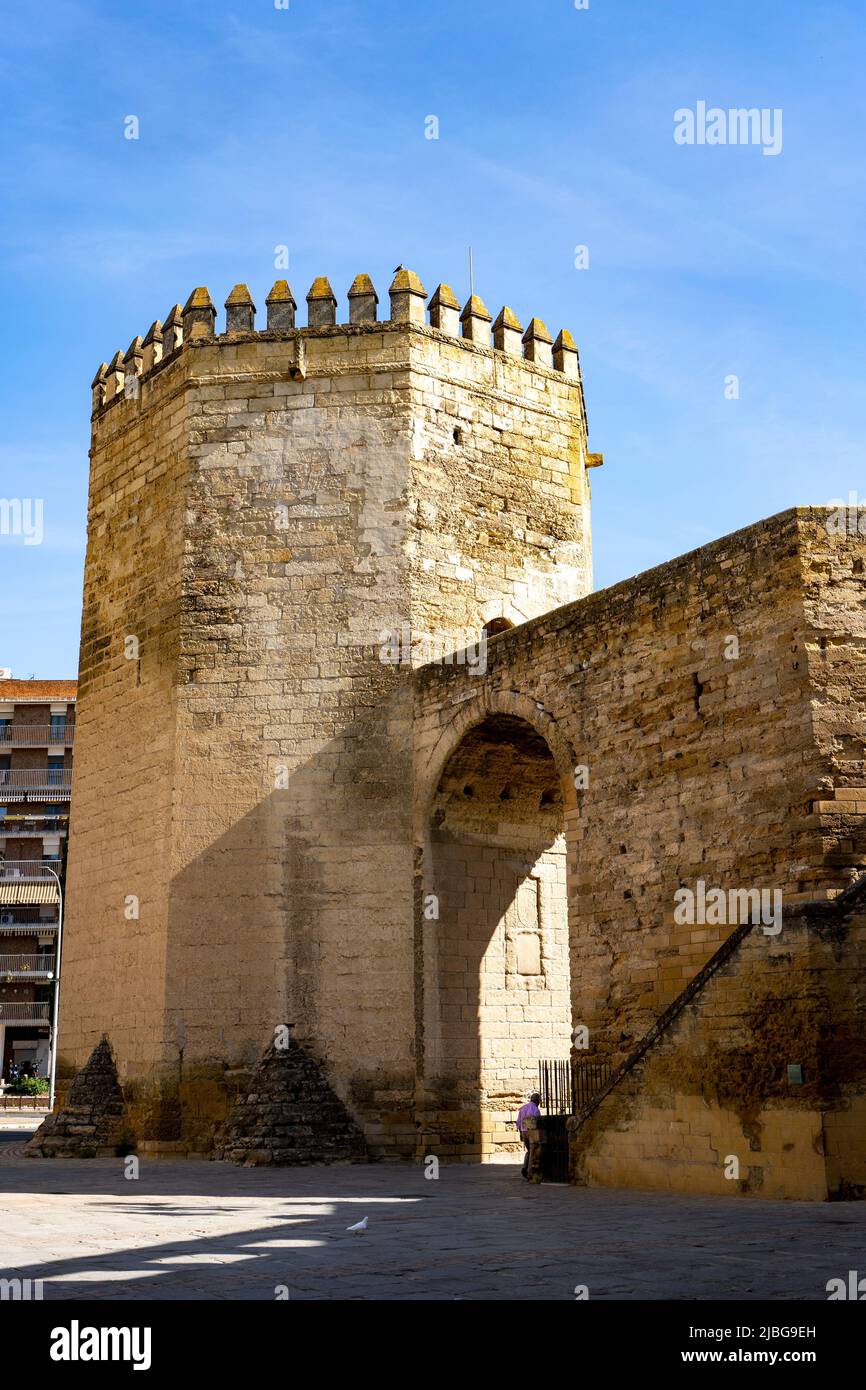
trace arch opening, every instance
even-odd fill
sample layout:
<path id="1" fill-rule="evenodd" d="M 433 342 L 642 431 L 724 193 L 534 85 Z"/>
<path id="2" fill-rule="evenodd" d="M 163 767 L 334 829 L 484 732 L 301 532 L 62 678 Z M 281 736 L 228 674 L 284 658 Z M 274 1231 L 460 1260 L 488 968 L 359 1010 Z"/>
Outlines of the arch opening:
<path id="1" fill-rule="evenodd" d="M 467 731 L 445 764 L 430 809 L 425 858 L 425 892 L 434 895 L 439 916 L 424 923 L 424 1087 L 428 1151 L 488 1160 L 520 1148 L 512 1119 L 536 1081 L 538 1059 L 569 1057 L 571 1024 L 563 776 L 546 741 L 532 725 L 517 716 L 492 713 Z"/>

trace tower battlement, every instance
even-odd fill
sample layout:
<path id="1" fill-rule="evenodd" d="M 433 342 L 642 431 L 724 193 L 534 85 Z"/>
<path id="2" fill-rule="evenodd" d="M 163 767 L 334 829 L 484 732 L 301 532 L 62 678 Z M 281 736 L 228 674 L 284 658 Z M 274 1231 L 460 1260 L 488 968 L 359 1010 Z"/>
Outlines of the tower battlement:
<path id="1" fill-rule="evenodd" d="M 184 305 L 174 304 L 163 322 L 155 319 L 144 337 L 136 336 L 125 353 L 118 349 L 109 362 L 101 363 L 92 382 L 94 415 L 121 399 L 138 399 L 142 386 L 190 346 L 213 345 L 232 347 L 245 342 L 290 342 L 289 372 L 292 377 L 303 379 L 306 373 L 306 343 L 310 338 L 344 333 L 357 334 L 413 329 L 458 341 L 465 350 L 500 356 L 526 364 L 536 372 L 566 379 L 576 385 L 582 418 L 586 419 L 578 349 L 570 331 L 561 328 L 554 340 L 542 319 L 533 316 L 525 330 L 510 306 L 503 306 L 494 321 L 481 298 L 473 293 L 462 308 L 451 287 L 441 282 L 430 298 L 417 274 L 400 266 L 389 288 L 390 317 L 378 317 L 379 297 L 369 275 L 357 274 L 347 294 L 348 319 L 338 319 L 338 300 L 326 276 L 316 277 L 307 294 L 307 325 L 297 323 L 297 302 L 288 280 L 276 280 L 266 299 L 266 325 L 256 328 L 257 309 L 247 284 L 236 284 L 225 301 L 224 331 L 217 333 L 217 311 L 207 286 L 195 287 Z"/>

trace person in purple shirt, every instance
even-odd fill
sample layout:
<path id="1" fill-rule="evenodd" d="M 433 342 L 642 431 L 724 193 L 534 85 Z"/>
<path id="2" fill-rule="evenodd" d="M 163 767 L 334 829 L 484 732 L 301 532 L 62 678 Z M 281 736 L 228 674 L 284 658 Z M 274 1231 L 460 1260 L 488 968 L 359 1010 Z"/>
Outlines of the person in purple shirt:
<path id="1" fill-rule="evenodd" d="M 528 1101 L 521 1107 L 517 1115 L 516 1123 L 518 1132 L 524 1145 L 525 1151 L 522 1173 L 523 1178 L 528 1179 L 529 1143 L 529 1139 L 525 1128 L 526 1120 L 540 1115 L 539 1103 L 542 1096 L 537 1092 L 533 1092 Z"/>

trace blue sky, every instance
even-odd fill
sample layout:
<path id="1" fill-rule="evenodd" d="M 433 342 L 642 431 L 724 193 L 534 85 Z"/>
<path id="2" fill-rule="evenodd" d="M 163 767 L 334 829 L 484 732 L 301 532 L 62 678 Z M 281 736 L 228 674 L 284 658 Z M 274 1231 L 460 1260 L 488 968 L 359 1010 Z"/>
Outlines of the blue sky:
<path id="1" fill-rule="evenodd" d="M 371 273 L 383 300 L 398 261 L 416 269 L 430 292 L 441 279 L 468 294 L 467 245 L 474 247 L 476 288 L 494 315 L 502 304 L 572 331 L 580 347 L 593 447 L 607 462 L 592 475 L 596 586 L 602 587 L 788 506 L 866 493 L 864 351 L 866 8 L 861 1 L 753 0 L 593 0 L 581 11 L 569 0 L 398 0 L 290 0 L 286 11 L 269 0 L 22 6 L 3 0 L 0 256 L 3 304 L 0 498 L 44 498 L 44 541 L 0 534 L 0 661 L 17 675 L 68 676 L 76 673 L 85 528 L 90 382 L 96 367 L 202 283 L 220 307 L 235 282 L 247 281 L 263 316 L 277 245 L 289 246 L 289 277 L 300 304 L 315 275 L 328 274 L 345 314 L 345 292 L 358 271 Z M 782 109 L 783 148 L 774 158 L 755 146 L 680 146 L 673 139 L 675 110 L 708 106 Z M 126 116 L 139 116 L 140 139 L 124 139 Z M 589 247 L 589 269 L 575 269 L 575 246 Z M 739 377 L 739 400 L 725 399 L 725 377 Z M 428 115 L 439 117 L 439 140 L 424 139 Z"/>

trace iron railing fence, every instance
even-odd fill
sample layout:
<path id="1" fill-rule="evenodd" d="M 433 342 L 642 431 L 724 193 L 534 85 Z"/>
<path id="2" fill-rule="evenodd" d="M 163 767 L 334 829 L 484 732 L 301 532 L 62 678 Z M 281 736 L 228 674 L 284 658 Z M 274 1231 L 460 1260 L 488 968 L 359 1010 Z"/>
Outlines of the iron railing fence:
<path id="1" fill-rule="evenodd" d="M 541 1096 L 541 1107 L 546 1115 L 575 1115 L 586 1105 L 593 1095 L 607 1083 L 611 1074 L 610 1064 L 604 1061 L 556 1059 L 538 1061 L 538 1090 Z"/>
<path id="2" fill-rule="evenodd" d="M 541 1107 L 546 1115 L 571 1114 L 571 1064 L 569 1060 L 543 1060 L 538 1063 L 539 1073 L 538 1089 L 541 1096 Z"/>
<path id="3" fill-rule="evenodd" d="M 50 1005 L 46 1002 L 10 1002 L 0 1001 L 0 1023 L 17 1022 L 48 1022 Z"/>
<path id="4" fill-rule="evenodd" d="M 5 913 L 0 913 L 0 936 L 27 936 L 46 933 L 56 933 L 58 925 L 57 921 L 47 921 L 43 919 L 18 919 L 13 916 L 8 921 Z"/>
<path id="5" fill-rule="evenodd" d="M 52 975 L 54 968 L 54 954 L 13 954 L 0 954 L 0 976 L 13 975 Z"/>
<path id="6" fill-rule="evenodd" d="M 0 837 L 19 839 L 24 838 L 41 838 L 47 835 L 58 833 L 65 833 L 67 826 L 67 819 L 58 817 L 51 818 L 47 817 L 36 818 L 0 817 Z"/>
<path id="7" fill-rule="evenodd" d="M 12 881 L 19 882 L 45 882 L 56 881 L 60 866 L 59 860 L 49 863 L 38 860 L 13 860 L 1 859 L 0 864 L 0 883 Z"/>
<path id="8" fill-rule="evenodd" d="M 572 1082 L 573 1108 L 572 1113 L 577 1114 L 602 1087 L 606 1085 L 611 1075 L 611 1068 L 609 1063 L 602 1061 L 581 1060 L 572 1064 Z"/>
<path id="9" fill-rule="evenodd" d="M 71 746 L 74 740 L 74 723 L 65 726 L 36 724 L 32 725 L 20 724 L 18 725 L 0 725 L 0 748 L 16 747 Z"/>
<path id="10" fill-rule="evenodd" d="M 0 769 L 0 788 L 7 787 L 14 789 L 42 789 L 71 788 L 72 768 L 17 769 L 13 768 Z"/>

